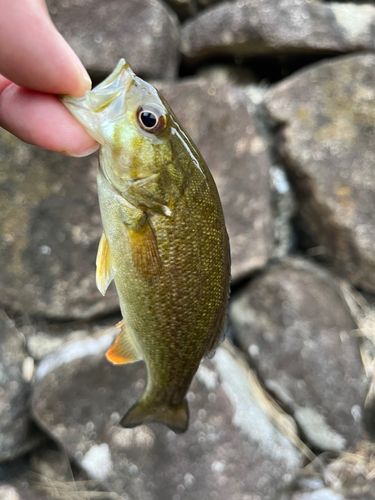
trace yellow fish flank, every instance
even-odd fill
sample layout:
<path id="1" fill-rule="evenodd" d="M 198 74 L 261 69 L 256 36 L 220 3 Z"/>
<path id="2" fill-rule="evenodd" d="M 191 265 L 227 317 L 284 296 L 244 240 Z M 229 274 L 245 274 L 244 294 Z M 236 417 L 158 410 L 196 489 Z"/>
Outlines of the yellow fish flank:
<path id="1" fill-rule="evenodd" d="M 229 287 L 229 246 L 220 199 L 208 167 L 195 146 L 163 98 L 154 87 L 137 77 L 123 59 L 107 79 L 81 99 L 63 95 L 62 102 L 100 144 L 98 180 L 99 201 L 104 230 L 97 255 L 97 285 L 103 296 L 113 278 L 117 289 L 122 315 L 121 332 L 106 356 L 115 365 L 142 360 L 146 363 L 148 376 L 147 387 L 142 397 L 126 414 L 120 423 L 126 428 L 153 421 L 162 422 L 178 433 L 185 431 L 188 425 L 188 411 L 186 393 L 202 358 L 212 354 L 224 335 Z"/>

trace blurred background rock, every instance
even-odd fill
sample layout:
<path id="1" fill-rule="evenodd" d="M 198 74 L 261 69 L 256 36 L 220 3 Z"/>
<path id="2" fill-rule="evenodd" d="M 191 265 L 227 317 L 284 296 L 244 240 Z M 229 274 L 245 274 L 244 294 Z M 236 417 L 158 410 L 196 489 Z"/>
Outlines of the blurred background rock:
<path id="1" fill-rule="evenodd" d="M 215 178 L 221 196 L 231 242 L 233 288 L 229 311 L 230 331 L 213 359 L 203 361 L 188 394 L 192 421 L 186 434 L 178 436 L 158 424 L 123 430 L 117 421 L 144 389 L 146 381 L 143 363 L 115 368 L 103 355 L 117 333 L 113 327 L 120 318 L 114 287 L 103 298 L 95 287 L 95 257 L 101 231 L 95 180 L 97 158 L 72 159 L 26 145 L 0 129 L 0 500 L 66 499 L 195 500 L 375 500 L 375 175 L 375 7 L 372 2 L 331 2 L 315 0 L 242 0 L 223 2 L 212 0 L 49 0 L 48 5 L 54 23 L 80 57 L 96 84 L 111 71 L 121 56 L 127 59 L 136 73 L 158 86 L 203 154 Z"/>

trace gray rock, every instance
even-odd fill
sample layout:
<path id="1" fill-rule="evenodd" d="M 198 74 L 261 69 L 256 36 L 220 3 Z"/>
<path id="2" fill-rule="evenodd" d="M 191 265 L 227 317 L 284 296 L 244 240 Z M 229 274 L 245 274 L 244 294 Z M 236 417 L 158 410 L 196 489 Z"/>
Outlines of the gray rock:
<path id="1" fill-rule="evenodd" d="M 69 158 L 28 145 L 0 129 L 0 161 L 2 168 L 0 179 L 0 304 L 15 310 L 57 318 L 85 318 L 101 313 L 111 312 L 117 308 L 118 301 L 113 287 L 104 299 L 96 288 L 95 279 L 95 260 L 98 243 L 102 231 L 96 189 L 96 158 Z"/>
<path id="2" fill-rule="evenodd" d="M 357 286 L 375 292 L 375 214 L 373 209 L 375 202 L 375 184 L 373 172 L 375 149 L 373 138 L 375 131 L 375 92 L 372 83 L 375 77 L 375 55 L 358 55 L 329 61 L 297 74 L 279 84 L 267 94 L 266 99 L 268 109 L 273 118 L 281 125 L 280 140 L 280 151 L 284 159 L 297 195 L 305 228 L 341 274 Z"/>
<path id="3" fill-rule="evenodd" d="M 228 65 L 222 64 L 214 65 L 204 66 L 197 71 L 197 76 L 215 85 L 248 85 L 256 83 L 256 77 L 251 70 L 243 66 Z"/>
<path id="4" fill-rule="evenodd" d="M 0 465 L 0 500 L 91 500 L 92 498 L 86 491 L 88 484 L 87 478 L 77 473 L 77 468 L 71 465 L 65 452 L 57 447 L 53 442 L 46 440 L 43 445 L 35 449 L 28 455 L 17 460 Z M 100 498 L 99 493 L 97 493 L 94 500 L 111 500 L 108 496 Z M 92 490 L 96 486 L 92 484 Z M 75 469 L 75 475 L 72 474 Z"/>
<path id="5" fill-rule="evenodd" d="M 306 466 L 300 473 L 290 489 L 290 490 L 282 492 L 277 496 L 277 500 L 374 500 L 375 496 L 375 489 L 374 466 L 373 455 L 375 448 L 373 443 L 366 441 L 362 441 L 355 447 L 350 449 L 348 453 L 342 453 L 334 458 L 322 455 L 320 458 Z"/>
<path id="6" fill-rule="evenodd" d="M 25 363 L 27 358 L 24 348 L 22 335 L 15 329 L 12 322 L 3 311 L 0 311 L 0 343 L 1 347 L 0 354 L 0 463 L 11 460 L 27 452 L 41 441 L 41 434 L 32 423 L 30 412 L 30 404 L 31 390 L 30 381 L 23 375 Z"/>
<path id="7" fill-rule="evenodd" d="M 252 56 L 262 54 L 288 54 L 303 53 L 308 54 L 341 53 L 364 50 L 375 50 L 374 32 L 375 28 L 375 7 L 371 5 L 341 5 L 337 3 L 325 4 L 318 1 L 313 2 L 297 0 L 242 0 L 238 2 L 227 2 L 205 12 L 196 18 L 186 23 L 182 30 L 181 51 L 189 60 L 198 60 L 220 54 L 226 54 Z"/>
<path id="8" fill-rule="evenodd" d="M 224 0 L 197 0 L 199 5 L 203 8 L 209 7 L 215 4 L 222 2 Z"/>
<path id="9" fill-rule="evenodd" d="M 297 207 L 295 197 L 285 171 L 280 165 L 273 165 L 270 170 L 271 192 L 271 201 L 273 217 L 273 228 L 274 246 L 273 257 L 277 259 L 281 259 L 287 256 L 295 243 L 294 231 L 292 225 L 292 217 L 295 215 Z"/>
<path id="10" fill-rule="evenodd" d="M 21 498 L 18 492 L 13 486 L 5 484 L 1 485 L 0 486 L 0 497 L 4 500 L 21 500 Z"/>
<path id="11" fill-rule="evenodd" d="M 146 378 L 145 368 L 142 362 L 123 366 L 114 366 L 106 361 L 103 354 L 115 337 L 111 332 L 98 339 L 87 340 L 65 348 L 44 359 L 38 368 L 33 399 L 33 412 L 39 424 L 64 446 L 70 457 L 78 463 L 90 477 L 100 481 L 101 487 L 136 500 L 175 498 L 186 499 L 191 498 L 240 499 L 257 494 L 264 500 L 272 499 L 277 488 L 294 477 L 301 463 L 301 455 L 284 434 L 279 431 L 257 399 L 249 381 L 249 369 L 229 349 L 220 347 L 212 361 L 205 361 L 200 368 L 187 395 L 190 407 L 190 427 L 184 435 L 177 435 L 162 425 L 152 424 L 125 430 L 118 425 L 119 419 L 144 390 Z"/>
<path id="12" fill-rule="evenodd" d="M 230 239 L 232 262 L 232 277 L 236 279 L 244 277 L 249 273 L 264 266 L 271 255 L 273 250 L 269 171 L 271 164 L 268 140 L 264 132 L 262 124 L 256 114 L 254 105 L 244 89 L 197 80 L 178 84 L 163 84 L 157 85 L 168 102 L 194 141 L 208 165 L 215 179 L 223 205 L 227 227 Z"/>
<path id="13" fill-rule="evenodd" d="M 299 493 L 295 493 L 291 498 L 291 500 L 346 500 L 346 498 L 339 493 L 333 491 L 329 488 L 324 488 L 319 490 L 311 492 Z"/>
<path id="14" fill-rule="evenodd" d="M 99 0 L 83 0 L 79 1 L 69 0 L 62 2 L 58 0 L 46 0 L 52 18 L 57 28 L 78 55 L 89 72 L 102 75 L 111 72 L 120 58 L 124 57 L 131 65 L 133 70 L 142 77 L 170 80 L 175 77 L 178 65 L 179 32 L 177 19 L 174 13 L 158 0 L 120 0 L 108 0 L 104 3 Z"/>
<path id="15" fill-rule="evenodd" d="M 254 280 L 231 303 L 230 314 L 236 339 L 244 351 L 248 352 L 267 388 L 286 404 L 299 424 L 308 442 L 323 450 L 339 451 L 349 444 L 357 441 L 362 434 L 361 409 L 364 401 L 365 383 L 357 339 L 352 332 L 356 326 L 335 282 L 324 272 L 302 261 L 296 260 L 272 267 Z"/>
<path id="16" fill-rule="evenodd" d="M 195 0 L 164 0 L 164 2 L 168 4 L 176 13 L 181 20 L 183 20 L 194 15 L 197 11 L 197 6 Z"/>

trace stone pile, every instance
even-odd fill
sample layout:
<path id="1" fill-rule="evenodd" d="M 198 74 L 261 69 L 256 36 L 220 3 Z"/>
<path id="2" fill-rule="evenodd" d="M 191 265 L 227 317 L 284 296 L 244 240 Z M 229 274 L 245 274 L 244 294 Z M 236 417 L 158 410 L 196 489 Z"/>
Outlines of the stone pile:
<path id="1" fill-rule="evenodd" d="M 116 291 L 111 287 L 103 299 L 95 285 L 95 256 L 101 232 L 95 177 L 97 158 L 70 159 L 22 143 L 0 129 L 0 496 L 3 500 L 65 499 L 190 500 L 375 500 L 374 452 L 375 418 L 375 211 L 375 144 L 375 8 L 372 3 L 325 2 L 318 0 L 243 0 L 220 2 L 213 0 L 111 0 L 104 3 L 97 0 L 47 1 L 53 21 L 83 61 L 96 83 L 124 56 L 137 74 L 153 82 L 161 91 L 207 161 L 220 191 L 231 243 L 233 288 L 229 311 L 230 327 L 227 340 L 211 360 L 203 360 L 187 396 L 190 408 L 190 429 L 181 436 L 157 424 L 129 429 L 120 428 L 119 419 L 145 389 L 146 375 L 142 362 L 124 366 L 111 366 L 103 356 L 118 332 L 113 326 L 120 320 Z"/>

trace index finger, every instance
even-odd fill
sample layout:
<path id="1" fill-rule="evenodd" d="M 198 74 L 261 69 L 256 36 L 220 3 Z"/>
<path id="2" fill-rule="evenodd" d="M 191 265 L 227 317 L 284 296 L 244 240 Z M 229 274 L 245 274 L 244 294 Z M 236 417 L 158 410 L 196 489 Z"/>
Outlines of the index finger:
<path id="1" fill-rule="evenodd" d="M 74 52 L 56 29 L 49 16 L 44 0 L 0 0 L 0 73 L 18 85 L 41 92 L 56 94 L 69 94 L 79 97 L 91 88 L 91 81 L 82 64 Z"/>

